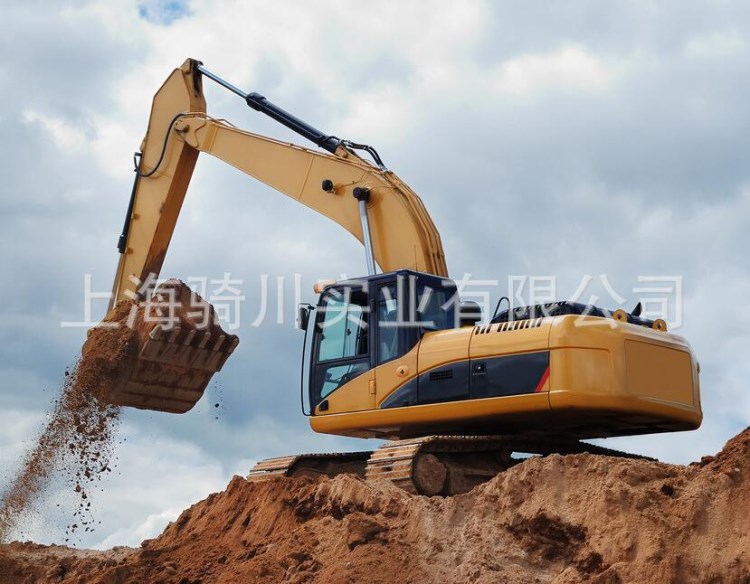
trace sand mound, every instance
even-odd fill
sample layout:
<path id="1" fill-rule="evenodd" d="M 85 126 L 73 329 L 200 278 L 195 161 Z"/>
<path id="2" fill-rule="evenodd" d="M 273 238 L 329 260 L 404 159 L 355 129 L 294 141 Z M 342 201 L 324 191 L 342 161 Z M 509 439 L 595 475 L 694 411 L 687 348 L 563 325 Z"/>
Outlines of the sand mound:
<path id="1" fill-rule="evenodd" d="M 236 476 L 224 492 L 212 495 L 184 512 L 158 538 L 144 542 L 139 550 L 120 548 L 100 553 L 16 543 L 0 547 L 0 583 L 49 581 L 60 582 L 172 582 L 176 583 L 241 582 L 403 582 L 554 583 L 697 582 L 750 583 L 750 428 L 728 443 L 722 453 L 689 466 L 588 455 L 556 456 L 529 459 L 469 493 L 451 498 L 410 496 L 386 483 L 366 483 L 349 475 L 330 479 L 278 479 L 265 483 L 250 483 Z"/>

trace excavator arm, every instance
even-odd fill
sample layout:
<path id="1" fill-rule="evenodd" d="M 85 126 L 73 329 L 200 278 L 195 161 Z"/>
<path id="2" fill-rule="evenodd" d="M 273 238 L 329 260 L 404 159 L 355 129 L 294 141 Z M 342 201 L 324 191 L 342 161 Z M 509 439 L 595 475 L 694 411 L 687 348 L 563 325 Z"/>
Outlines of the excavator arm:
<path id="1" fill-rule="evenodd" d="M 135 328 L 138 350 L 130 353 L 129 361 L 108 366 L 123 372 L 108 390 L 108 401 L 119 405 L 178 413 L 188 411 L 198 401 L 214 373 L 220 369 L 239 342 L 236 336 L 224 333 L 215 317 L 199 324 L 186 307 L 196 300 L 181 283 L 171 281 L 153 291 L 159 303 L 146 302 L 163 264 L 199 153 L 206 152 L 335 221 L 365 245 L 369 274 L 375 273 L 375 261 L 386 271 L 406 268 L 448 276 L 439 234 L 419 197 L 393 173 L 385 168 L 374 149 L 326 135 L 255 93 L 247 94 L 205 69 L 200 62 L 189 59 L 169 76 L 153 99 L 148 129 L 136 161 L 136 176 L 118 249 L 120 254 L 107 321 L 122 320 L 124 301 L 133 300 L 143 318 Z M 319 152 L 237 129 L 229 123 L 207 116 L 202 84 L 206 76 L 243 97 L 251 108 L 266 114 L 310 140 L 327 152 Z M 178 324 L 167 328 L 147 317 L 165 297 L 179 297 Z M 89 350 L 103 333 L 100 327 L 84 346 L 84 356 L 97 353 Z M 374 158 L 375 165 L 354 153 L 357 149 L 366 151 Z"/>
<path id="2" fill-rule="evenodd" d="M 206 70 L 198 61 L 190 59 L 171 74 L 154 97 L 148 129 L 137 164 L 137 174 L 119 247 L 121 254 L 113 288 L 113 303 L 128 297 L 150 276 L 158 276 L 173 233 L 199 152 L 208 153 L 331 219 L 372 249 L 372 256 L 384 271 L 408 268 L 447 277 L 447 270 L 440 237 L 420 198 L 391 171 L 367 161 L 355 153 L 350 143 L 324 134 L 295 118 L 256 94 L 245 94 Z M 267 114 L 330 151 L 320 152 L 237 129 L 228 122 L 208 117 L 202 88 L 203 72 L 244 97 L 250 106 Z M 368 237 L 363 226 L 361 202 L 364 197 L 370 233 Z"/>

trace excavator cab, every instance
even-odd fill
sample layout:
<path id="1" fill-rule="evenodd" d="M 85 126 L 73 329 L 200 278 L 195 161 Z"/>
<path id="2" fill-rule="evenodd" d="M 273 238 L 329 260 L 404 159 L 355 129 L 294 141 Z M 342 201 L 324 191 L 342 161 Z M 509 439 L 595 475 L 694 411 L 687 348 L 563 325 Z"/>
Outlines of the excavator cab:
<path id="1" fill-rule="evenodd" d="M 655 432 L 694 429 L 701 421 L 697 364 L 685 339 L 666 333 L 660 323 L 629 314 L 609 313 L 603 309 L 566 302 L 515 308 L 499 314 L 489 323 L 477 326 L 480 315 L 459 300 L 455 283 L 445 278 L 406 269 L 328 285 L 322 291 L 314 318 L 309 318 L 312 337 L 308 393 L 311 427 L 318 432 L 350 436 L 406 439 L 434 434 L 478 435 L 535 433 L 543 426 L 567 441 Z"/>
<path id="2" fill-rule="evenodd" d="M 455 283 L 449 279 L 410 270 L 401 270 L 365 278 L 343 281 L 326 287 L 320 296 L 314 320 L 309 383 L 309 397 L 311 409 L 325 412 L 327 408 L 327 397 L 344 385 L 379 366 L 403 357 L 413 349 L 426 332 L 455 328 L 461 325 L 461 308 Z M 299 323 L 304 324 L 310 317 L 302 316 Z"/>

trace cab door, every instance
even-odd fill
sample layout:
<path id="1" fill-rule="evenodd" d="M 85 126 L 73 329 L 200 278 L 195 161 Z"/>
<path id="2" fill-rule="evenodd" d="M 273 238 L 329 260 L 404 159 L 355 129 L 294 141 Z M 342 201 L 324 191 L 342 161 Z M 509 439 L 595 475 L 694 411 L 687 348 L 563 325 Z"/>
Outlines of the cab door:
<path id="1" fill-rule="evenodd" d="M 343 291 L 335 289 L 327 292 L 323 298 L 316 316 L 314 333 L 313 356 L 310 383 L 310 399 L 313 410 L 318 406 L 321 413 L 329 410 L 328 403 L 330 396 L 345 386 L 349 387 L 348 395 L 334 400 L 337 404 L 336 410 L 347 411 L 370 408 L 372 399 L 367 397 L 363 400 L 363 393 L 369 394 L 369 382 L 361 377 L 371 369 L 370 350 L 370 332 L 368 324 L 369 305 L 367 291 L 348 288 Z M 368 387 L 364 393 L 360 387 L 362 382 Z"/>
<path id="2" fill-rule="evenodd" d="M 445 390 L 446 384 L 435 384 L 430 382 L 430 377 L 420 376 L 418 356 L 422 337 L 425 333 L 453 328 L 455 320 L 454 304 L 456 297 L 455 284 L 449 280 L 430 275 L 405 271 L 397 274 L 393 280 L 378 282 L 371 294 L 373 300 L 372 315 L 376 331 L 372 357 L 374 363 L 377 392 L 376 404 L 381 408 L 400 407 L 453 399 L 457 397 L 454 393 Z M 453 390 L 456 383 L 450 383 Z"/>

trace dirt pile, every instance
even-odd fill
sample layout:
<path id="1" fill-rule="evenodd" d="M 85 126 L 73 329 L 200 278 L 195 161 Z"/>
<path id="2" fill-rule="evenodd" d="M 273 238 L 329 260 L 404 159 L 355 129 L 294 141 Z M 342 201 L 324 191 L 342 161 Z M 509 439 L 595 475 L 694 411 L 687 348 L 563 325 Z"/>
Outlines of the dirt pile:
<path id="1" fill-rule="evenodd" d="M 750 583 L 750 428 L 729 442 L 721 453 L 688 466 L 589 455 L 553 456 L 529 459 L 468 494 L 450 498 L 410 496 L 386 483 L 366 483 L 349 475 L 330 479 L 278 479 L 265 483 L 250 483 L 236 476 L 224 492 L 213 495 L 182 513 L 158 538 L 144 542 L 139 550 L 120 548 L 104 552 L 89 552 L 16 543 L 0 547 L 0 582 L 160 582 L 180 584 L 219 582 L 385 582 L 572 583 L 679 582 Z"/>

